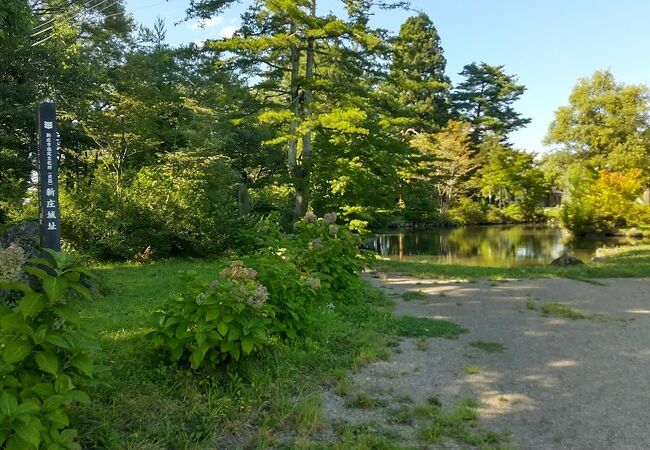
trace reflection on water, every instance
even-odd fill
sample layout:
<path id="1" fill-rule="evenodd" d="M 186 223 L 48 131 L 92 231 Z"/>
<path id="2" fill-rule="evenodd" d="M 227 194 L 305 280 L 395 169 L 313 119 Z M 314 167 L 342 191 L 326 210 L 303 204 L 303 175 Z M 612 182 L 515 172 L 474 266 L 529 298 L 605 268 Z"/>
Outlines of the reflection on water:
<path id="1" fill-rule="evenodd" d="M 407 260 L 422 260 L 456 264 L 505 267 L 548 264 L 551 260 L 566 252 L 571 252 L 584 261 L 589 261 L 598 247 L 619 245 L 634 239 L 626 238 L 608 237 L 596 239 L 579 239 L 571 241 L 568 232 L 558 227 L 531 225 L 514 225 L 512 226 L 481 226 L 404 231 L 378 234 L 374 238 L 372 244 L 377 252 L 392 259 Z"/>

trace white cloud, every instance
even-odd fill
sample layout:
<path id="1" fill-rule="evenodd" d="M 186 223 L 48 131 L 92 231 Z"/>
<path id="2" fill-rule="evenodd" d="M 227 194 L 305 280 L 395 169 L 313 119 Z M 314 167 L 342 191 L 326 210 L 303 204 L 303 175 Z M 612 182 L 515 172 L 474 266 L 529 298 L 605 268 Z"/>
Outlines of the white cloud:
<path id="1" fill-rule="evenodd" d="M 235 26 L 227 26 L 219 30 L 219 35 L 223 38 L 228 38 L 232 37 L 234 33 L 238 30 L 239 27 Z"/>
<path id="2" fill-rule="evenodd" d="M 215 17 L 213 18 L 205 19 L 201 19 L 190 24 L 189 23 L 189 27 L 194 30 L 208 28 L 213 27 L 223 22 L 224 19 L 221 17 Z"/>
<path id="3" fill-rule="evenodd" d="M 192 43 L 198 47 L 203 47 L 205 40 L 193 40 Z"/>

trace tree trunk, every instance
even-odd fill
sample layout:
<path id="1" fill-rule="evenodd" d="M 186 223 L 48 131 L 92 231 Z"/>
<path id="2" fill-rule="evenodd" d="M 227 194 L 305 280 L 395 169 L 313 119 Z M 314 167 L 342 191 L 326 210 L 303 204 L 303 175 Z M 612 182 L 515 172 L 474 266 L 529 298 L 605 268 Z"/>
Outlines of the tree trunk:
<path id="1" fill-rule="evenodd" d="M 298 127 L 299 105 L 299 89 L 298 82 L 300 75 L 300 48 L 296 45 L 292 45 L 290 57 L 291 64 L 290 83 L 290 109 L 293 114 L 293 118 L 290 124 L 289 129 L 290 137 L 288 143 L 288 151 L 287 162 L 289 173 L 294 178 L 297 167 L 297 140 L 295 134 Z M 290 32 L 292 38 L 296 38 L 297 26 L 291 23 Z"/>
<path id="2" fill-rule="evenodd" d="M 309 180 L 311 169 L 312 156 L 313 150 L 311 129 L 307 128 L 302 137 L 302 158 L 295 185 L 296 191 L 296 195 L 295 212 L 298 217 L 304 216 L 308 209 L 309 203 Z M 307 42 L 305 76 L 305 83 L 301 101 L 301 119 L 303 123 L 307 123 L 311 119 L 313 95 L 312 90 L 312 85 L 314 77 L 314 72 L 315 60 L 314 37 L 308 37 Z M 311 0 L 310 13 L 311 17 L 316 17 L 316 0 Z"/>
<path id="3" fill-rule="evenodd" d="M 248 184 L 246 180 L 239 183 L 238 194 L 239 213 L 242 215 L 247 215 L 250 211 L 250 204 L 249 199 Z"/>

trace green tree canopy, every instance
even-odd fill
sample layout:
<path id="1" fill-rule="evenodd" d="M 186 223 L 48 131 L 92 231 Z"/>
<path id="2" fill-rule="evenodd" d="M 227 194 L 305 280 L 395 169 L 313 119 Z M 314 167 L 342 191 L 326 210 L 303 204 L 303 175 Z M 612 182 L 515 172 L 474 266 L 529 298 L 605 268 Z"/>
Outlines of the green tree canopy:
<path id="1" fill-rule="evenodd" d="M 488 136 L 499 136 L 502 140 L 506 140 L 509 133 L 518 129 L 530 123 L 531 119 L 522 117 L 520 113 L 515 112 L 513 105 L 525 91 L 525 86 L 517 83 L 517 77 L 505 73 L 503 65 L 492 66 L 482 62 L 480 64 L 474 63 L 465 66 L 460 75 L 466 78 L 453 90 L 452 97 L 454 111 L 473 126 L 472 137 L 474 144 L 482 143 Z"/>
<path id="2" fill-rule="evenodd" d="M 620 171 L 635 168 L 641 168 L 646 174 L 650 174 L 650 121 L 649 89 L 642 85 L 627 85 L 617 82 L 610 71 L 599 71 L 590 77 L 579 80 L 569 98 L 569 104 L 558 109 L 545 139 L 545 144 L 558 144 L 565 150 L 580 160 L 588 162 L 596 168 Z"/>
<path id="3" fill-rule="evenodd" d="M 431 132 L 445 125 L 449 116 L 449 94 L 450 80 L 445 74 L 446 62 L 437 30 L 430 18 L 424 12 L 416 16 L 410 17 L 401 25 L 399 34 L 393 41 L 391 50 L 392 56 L 388 82 L 385 89 L 396 119 L 400 117 L 405 128 L 412 128 L 418 131 Z"/>

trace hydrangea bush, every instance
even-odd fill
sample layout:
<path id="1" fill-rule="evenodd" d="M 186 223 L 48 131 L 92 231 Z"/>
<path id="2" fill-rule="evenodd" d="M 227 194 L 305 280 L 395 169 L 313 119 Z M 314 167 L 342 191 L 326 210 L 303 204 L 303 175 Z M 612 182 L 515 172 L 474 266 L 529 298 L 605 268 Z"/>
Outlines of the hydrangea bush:
<path id="1" fill-rule="evenodd" d="M 0 302 L 0 448 L 25 450 L 42 448 L 73 449 L 81 448 L 76 441 L 77 431 L 69 426 L 68 408 L 76 404 L 89 402 L 89 398 L 83 387 L 93 375 L 92 353 L 96 348 L 96 343 L 91 334 L 83 327 L 76 304 L 79 296 L 90 299 L 90 293 L 80 281 L 81 275 L 91 276 L 78 264 L 77 259 L 50 250 L 51 260 L 31 259 L 23 270 L 41 280 L 41 288 L 35 289 L 19 281 L 20 274 L 13 269 L 3 272 L 5 279 L 0 284 L 0 289 L 8 289 L 21 292 L 23 297 L 12 307 Z M 20 252 L 12 249 L 15 260 L 19 260 Z"/>
<path id="2" fill-rule="evenodd" d="M 269 294 L 266 288 L 256 280 L 257 273 L 254 269 L 244 266 L 243 261 L 233 261 L 229 267 L 222 270 L 216 278 L 209 282 L 198 279 L 194 273 L 184 273 L 187 280 L 186 291 L 169 301 L 156 314 L 158 321 L 157 329 L 152 333 L 154 346 L 168 353 L 173 361 L 190 363 L 191 369 L 212 368 L 229 359 L 237 360 L 243 355 L 248 355 L 261 348 L 268 342 L 269 336 L 268 332 L 273 318 L 273 309 L 267 302 Z"/>
<path id="3" fill-rule="evenodd" d="M 303 219 L 296 223 L 292 249 L 292 257 L 297 267 L 305 273 L 318 278 L 323 292 L 340 299 L 345 296 L 345 291 L 358 281 L 358 275 L 370 262 L 369 253 L 361 250 L 361 239 L 359 235 L 351 232 L 347 226 L 336 224 L 337 218 L 336 212 L 325 214 L 322 218 L 318 218 L 314 213 L 308 212 Z"/>
<path id="4" fill-rule="evenodd" d="M 242 238 L 247 256 L 233 262 L 219 273 L 219 277 L 209 282 L 201 280 L 192 274 L 185 274 L 188 282 L 186 290 L 167 303 L 156 313 L 157 323 L 153 336 L 154 346 L 166 352 L 174 362 L 189 363 L 192 369 L 213 368 L 225 361 L 232 359 L 237 360 L 262 348 L 273 338 L 293 339 L 305 332 L 311 322 L 314 307 L 338 299 L 344 299 L 348 289 L 358 281 L 358 274 L 370 260 L 360 250 L 361 238 L 345 226 L 336 224 L 336 213 L 330 213 L 321 218 L 310 212 L 295 225 L 295 233 L 290 235 L 283 233 L 274 217 L 261 220 L 253 230 L 244 233 Z"/>

